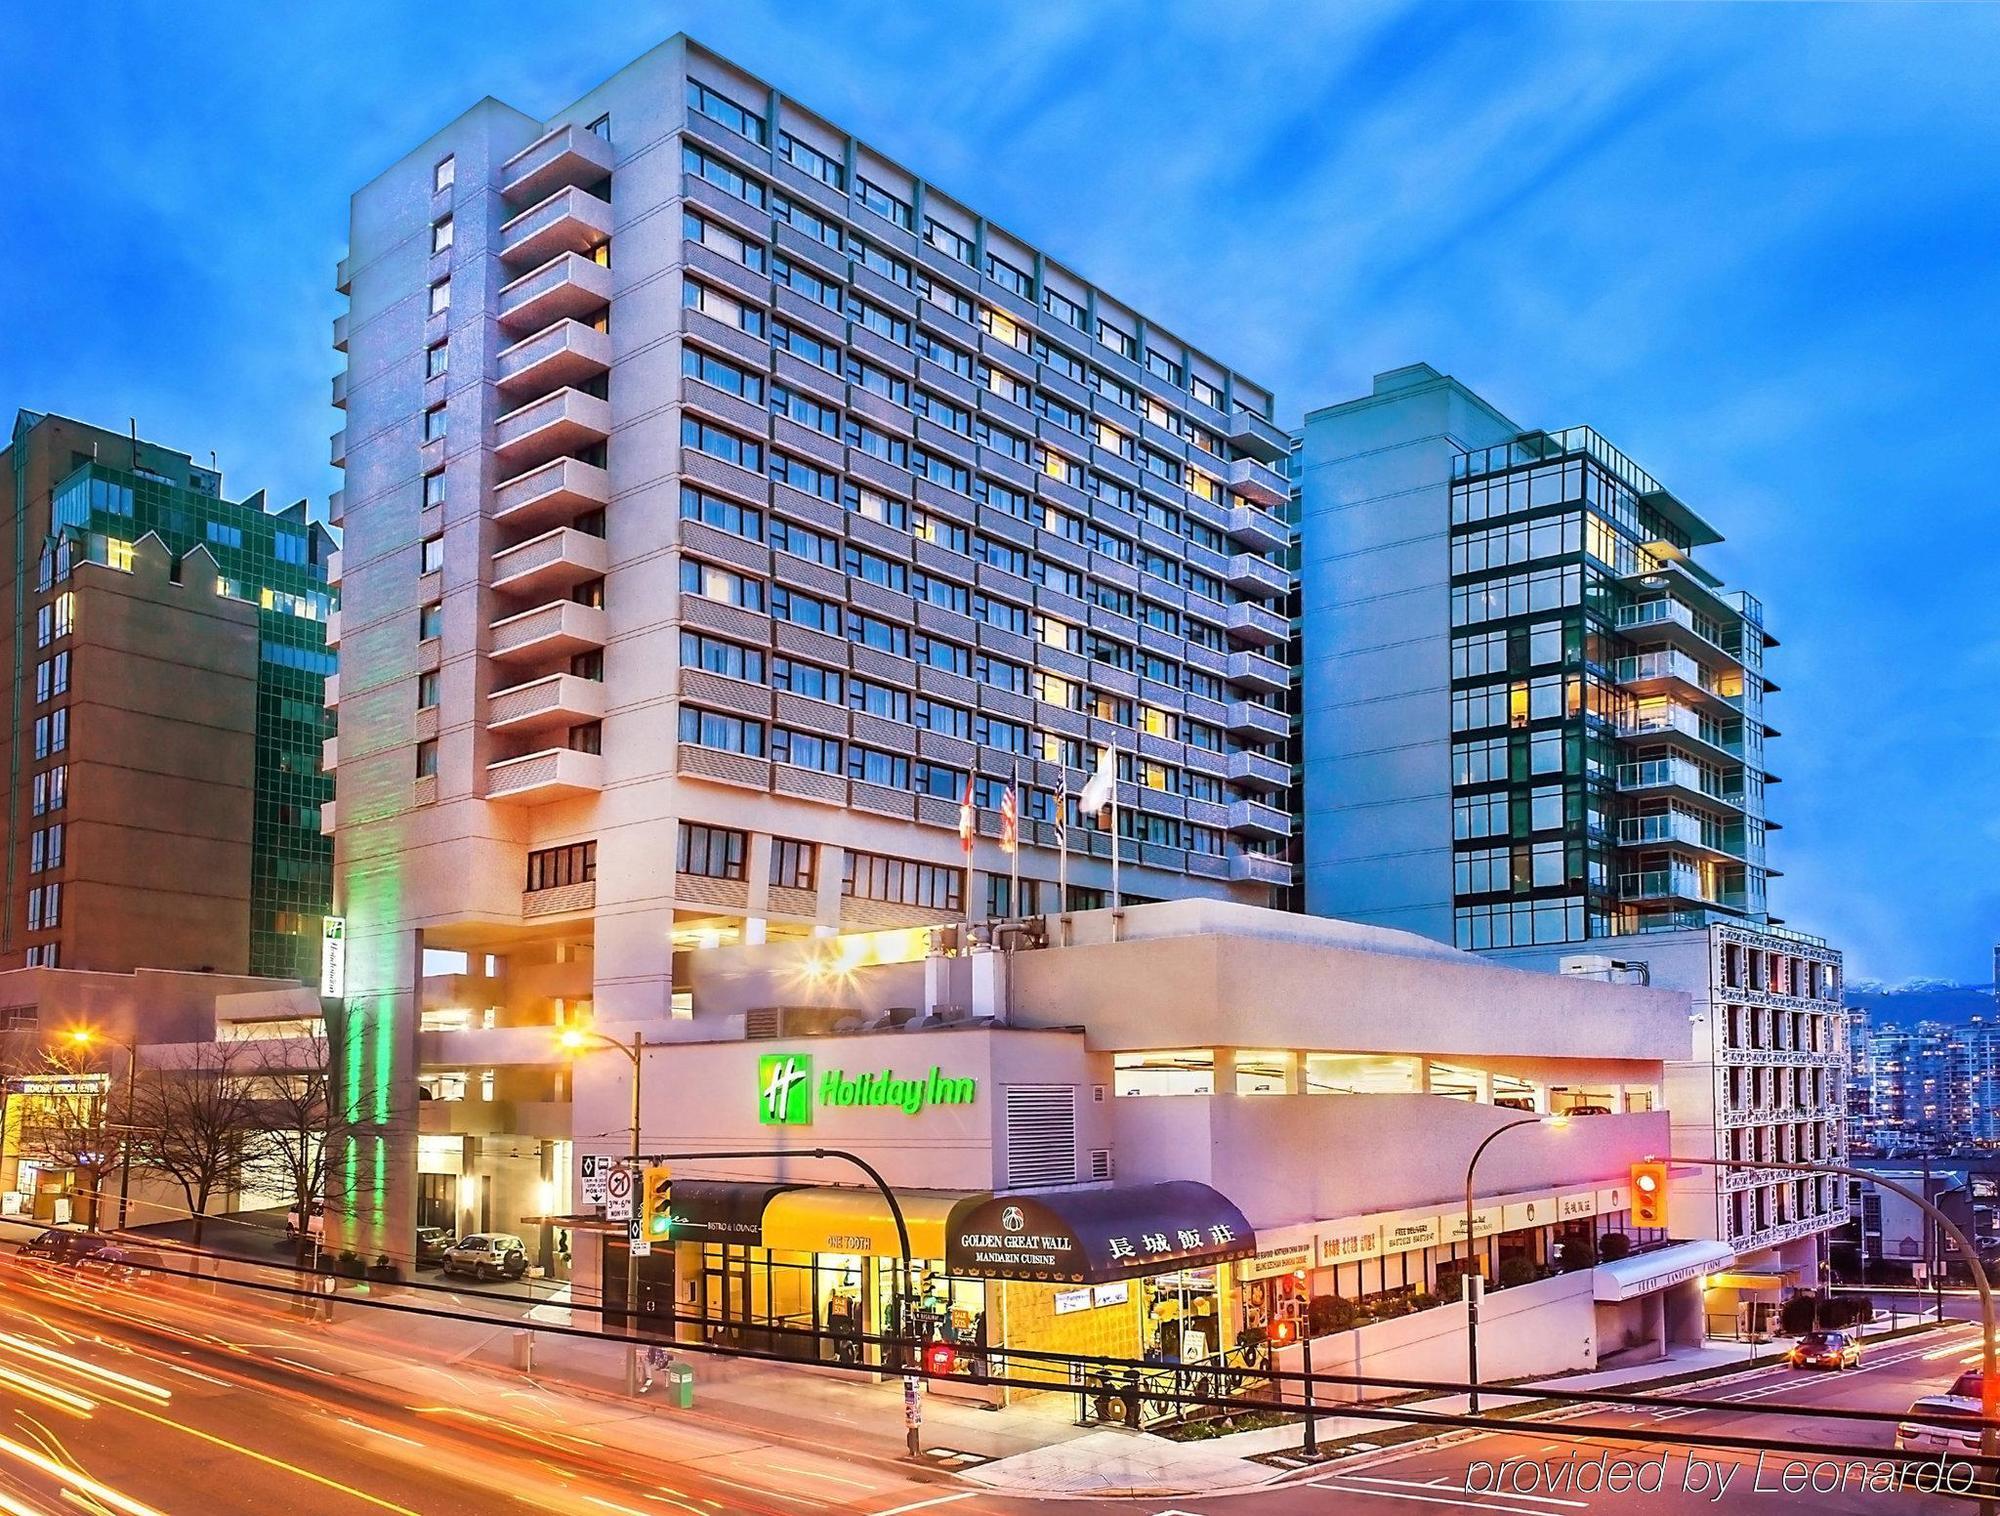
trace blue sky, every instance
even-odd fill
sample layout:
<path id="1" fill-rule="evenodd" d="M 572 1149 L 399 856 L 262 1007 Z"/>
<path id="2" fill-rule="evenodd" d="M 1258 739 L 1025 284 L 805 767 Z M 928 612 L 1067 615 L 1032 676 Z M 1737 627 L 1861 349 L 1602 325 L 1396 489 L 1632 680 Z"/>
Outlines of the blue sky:
<path id="1" fill-rule="evenodd" d="M 1422 358 L 1472 385 L 1525 425 L 1594 424 L 1727 533 L 1714 566 L 1761 597 L 1778 635 L 1774 811 L 1780 912 L 1847 947 L 1854 976 L 1986 978 L 2000 922 L 2000 813 L 1995 778 L 2000 657 L 1991 494 L 2000 295 L 2000 115 L 1991 104 L 2000 8 L 1623 5 L 555 4 L 17 4 L 1 37 L 0 139 L 9 144 L 10 235 L 0 242 L 0 404 L 63 411 L 221 458 L 232 491 L 325 501 L 330 431 L 332 281 L 350 190 L 484 94 L 545 115 L 673 31 L 685 28 L 1278 390 L 1282 419 L 1365 390 L 1374 371 Z"/>

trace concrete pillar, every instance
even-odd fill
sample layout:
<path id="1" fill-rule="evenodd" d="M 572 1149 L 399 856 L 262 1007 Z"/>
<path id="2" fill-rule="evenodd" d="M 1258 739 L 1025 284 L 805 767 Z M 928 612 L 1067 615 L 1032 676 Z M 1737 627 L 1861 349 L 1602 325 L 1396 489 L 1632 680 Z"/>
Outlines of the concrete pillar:
<path id="1" fill-rule="evenodd" d="M 742 926 L 742 941 L 747 944 L 761 944 L 767 940 L 772 842 L 770 834 L 751 832 L 746 841 L 748 855 L 746 859 L 747 913 Z"/>
<path id="2" fill-rule="evenodd" d="M 672 909 L 659 909 L 607 914 L 601 909 L 595 921 L 594 1014 L 597 1021 L 627 1023 L 668 1019 L 671 1014 L 673 983 Z"/>
<path id="3" fill-rule="evenodd" d="M 846 850 L 834 844 L 820 843 L 817 848 L 816 865 L 816 913 L 813 936 L 833 936 L 839 933 Z"/>
<path id="4" fill-rule="evenodd" d="M 336 1252 L 349 1249 L 370 1262 L 381 1253 L 400 1260 L 414 1257 L 417 1148 L 419 1121 L 417 1041 L 422 932 L 394 927 L 399 901 L 393 877 L 355 870 L 348 875 L 348 995 L 339 1010 L 328 1017 L 333 1107 L 326 1193 L 326 1245 Z"/>

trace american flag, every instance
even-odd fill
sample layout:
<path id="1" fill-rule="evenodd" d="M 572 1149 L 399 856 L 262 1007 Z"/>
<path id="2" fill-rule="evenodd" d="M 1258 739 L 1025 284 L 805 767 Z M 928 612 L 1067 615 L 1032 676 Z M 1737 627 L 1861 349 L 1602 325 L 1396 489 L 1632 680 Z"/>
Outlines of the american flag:
<path id="1" fill-rule="evenodd" d="M 976 828 L 976 815 L 973 778 L 969 772 L 960 809 L 959 828 L 962 848 L 968 855 L 973 851 Z"/>
<path id="2" fill-rule="evenodd" d="M 1000 809 L 1001 815 L 1001 828 L 1000 845 L 1003 852 L 1013 854 L 1018 850 L 1018 806 L 1015 786 L 1010 785 L 1003 793 Z"/>
<path id="3" fill-rule="evenodd" d="M 1059 849 L 1067 849 L 1067 829 L 1066 822 L 1069 800 L 1067 773 L 1067 764 L 1061 768 L 1058 788 L 1054 801 L 1054 827 L 1056 842 Z"/>

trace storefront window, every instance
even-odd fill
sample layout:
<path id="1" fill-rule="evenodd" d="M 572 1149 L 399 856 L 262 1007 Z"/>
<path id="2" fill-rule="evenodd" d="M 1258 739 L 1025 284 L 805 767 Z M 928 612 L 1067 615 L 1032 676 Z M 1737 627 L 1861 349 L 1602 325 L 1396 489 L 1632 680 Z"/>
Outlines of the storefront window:
<path id="1" fill-rule="evenodd" d="M 1120 1054 L 1116 1056 L 1114 1079 L 1115 1093 L 1120 1096 L 1194 1094 L 1214 1094 L 1214 1057 L 1210 1050 L 1190 1050 Z"/>
<path id="2" fill-rule="evenodd" d="M 1146 1278 L 1148 1339 L 1144 1354 L 1153 1361 L 1173 1363 L 1202 1362 L 1234 1345 L 1222 1343 L 1219 1310 L 1218 1271 L 1213 1266 L 1160 1274 Z"/>

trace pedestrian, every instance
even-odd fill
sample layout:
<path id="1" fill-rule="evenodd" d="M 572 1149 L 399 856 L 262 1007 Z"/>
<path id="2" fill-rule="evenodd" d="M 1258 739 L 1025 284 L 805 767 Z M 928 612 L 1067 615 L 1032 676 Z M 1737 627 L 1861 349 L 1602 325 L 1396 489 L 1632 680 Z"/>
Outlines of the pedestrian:
<path id="1" fill-rule="evenodd" d="M 642 1379 L 638 1389 L 639 1394 L 649 1393 L 654 1383 L 654 1376 L 659 1373 L 663 1373 L 672 1362 L 671 1356 L 664 1348 L 657 1344 L 650 1344 L 643 1355 L 643 1366 Z"/>

